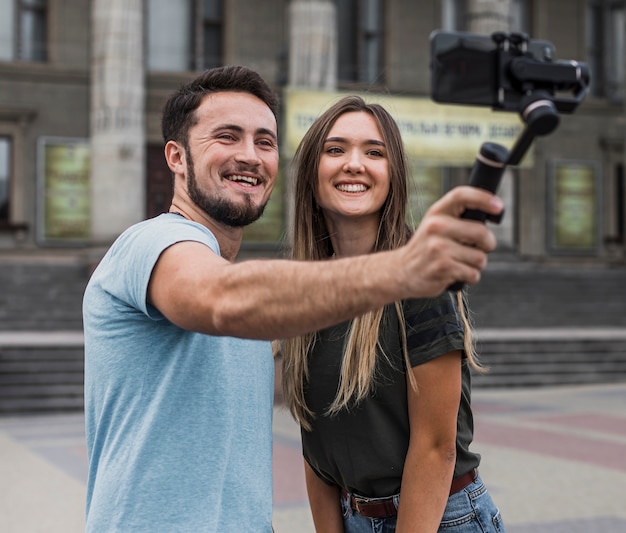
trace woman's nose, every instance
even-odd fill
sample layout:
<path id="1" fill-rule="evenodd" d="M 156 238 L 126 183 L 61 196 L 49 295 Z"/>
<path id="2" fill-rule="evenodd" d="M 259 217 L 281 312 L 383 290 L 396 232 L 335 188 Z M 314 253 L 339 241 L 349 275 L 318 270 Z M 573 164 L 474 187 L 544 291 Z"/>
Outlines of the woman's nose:
<path id="1" fill-rule="evenodd" d="M 359 153 L 355 151 L 349 153 L 349 155 L 347 160 L 344 166 L 346 172 L 353 173 L 359 173 L 363 171 L 364 167 Z"/>

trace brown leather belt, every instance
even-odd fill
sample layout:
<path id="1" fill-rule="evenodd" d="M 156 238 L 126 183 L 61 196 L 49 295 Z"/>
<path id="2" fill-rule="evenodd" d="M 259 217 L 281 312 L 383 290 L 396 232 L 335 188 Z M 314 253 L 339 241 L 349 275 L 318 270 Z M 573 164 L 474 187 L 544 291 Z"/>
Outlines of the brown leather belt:
<path id="1" fill-rule="evenodd" d="M 450 495 L 456 494 L 465 488 L 473 482 L 477 478 L 478 474 L 478 470 L 475 468 L 462 475 L 452 479 L 450 493 Z"/>
<path id="2" fill-rule="evenodd" d="M 357 495 L 347 493 L 346 489 L 342 489 L 342 496 L 345 500 L 349 495 L 349 502 L 351 509 L 361 516 L 371 518 L 381 518 L 395 516 L 397 515 L 397 509 L 392 497 L 380 499 L 370 499 L 361 497 Z"/>
<path id="3" fill-rule="evenodd" d="M 397 510 L 392 497 L 381 499 L 370 499 L 347 493 L 346 489 L 342 489 L 342 496 L 345 500 L 349 495 L 350 508 L 361 516 L 371 518 L 383 518 L 397 515 Z M 473 469 L 466 473 L 453 479 L 451 484 L 450 495 L 456 494 L 465 488 L 475 480 L 478 475 L 477 469 Z"/>

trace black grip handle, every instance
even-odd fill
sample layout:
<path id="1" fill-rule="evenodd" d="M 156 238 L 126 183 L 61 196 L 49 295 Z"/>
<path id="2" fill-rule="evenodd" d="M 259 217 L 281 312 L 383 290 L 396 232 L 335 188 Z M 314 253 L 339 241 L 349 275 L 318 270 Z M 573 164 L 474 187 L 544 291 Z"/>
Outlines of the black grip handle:
<path id="1" fill-rule="evenodd" d="M 470 178 L 469 185 L 486 190 L 495 194 L 497 190 L 504 172 L 509 155 L 508 149 L 503 146 L 495 143 L 487 142 L 482 145 L 474 164 Z M 466 209 L 460 218 L 470 219 L 481 222 L 488 220 L 495 223 L 500 223 L 504 212 L 497 215 L 491 215 L 479 210 L 471 209 Z M 464 282 L 456 282 L 448 287 L 448 291 L 459 291 L 464 287 Z"/>

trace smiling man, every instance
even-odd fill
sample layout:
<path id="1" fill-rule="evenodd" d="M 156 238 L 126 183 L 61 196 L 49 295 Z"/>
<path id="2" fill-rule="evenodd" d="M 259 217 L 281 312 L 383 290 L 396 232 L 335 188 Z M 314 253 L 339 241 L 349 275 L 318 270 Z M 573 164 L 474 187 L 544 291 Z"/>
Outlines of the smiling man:
<path id="1" fill-rule="evenodd" d="M 89 469 L 87 500 L 87 532 L 271 532 L 272 491 L 271 460 L 273 363 L 269 340 L 293 336 L 327 327 L 402 298 L 437 295 L 454 281 L 477 283 L 488 253 L 495 245 L 494 235 L 482 224 L 459 220 L 465 207 L 499 214 L 502 202 L 487 192 L 467 187 L 456 188 L 431 208 L 409 243 L 397 250 L 321 263 L 274 260 L 235 261 L 246 226 L 261 216 L 278 173 L 277 98 L 258 74 L 244 67 L 223 67 L 205 72 L 171 96 L 165 107 L 162 121 L 166 160 L 173 174 L 174 197 L 169 212 L 129 228 L 113 244 L 90 279 L 82 302 L 85 339 L 85 411 Z"/>

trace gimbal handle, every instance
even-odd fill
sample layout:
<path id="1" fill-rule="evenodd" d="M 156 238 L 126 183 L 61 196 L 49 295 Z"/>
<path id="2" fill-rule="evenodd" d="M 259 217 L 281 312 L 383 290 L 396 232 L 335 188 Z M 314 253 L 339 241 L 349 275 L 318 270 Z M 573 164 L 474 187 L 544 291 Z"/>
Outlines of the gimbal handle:
<path id="1" fill-rule="evenodd" d="M 519 114 L 525 123 L 525 128 L 510 152 L 503 146 L 495 143 L 487 142 L 483 143 L 478 154 L 471 172 L 469 185 L 481 188 L 495 194 L 507 165 L 515 165 L 520 162 L 536 136 L 549 134 L 558 126 L 559 120 L 558 112 L 549 95 L 542 91 L 536 91 L 528 94 L 521 102 L 522 110 Z M 477 210 L 467 210 L 460 217 L 485 223 L 486 219 L 497 224 L 502 220 L 503 212 L 496 217 Z M 448 287 L 448 291 L 459 291 L 464 287 L 464 282 L 456 282 Z"/>
<path id="2" fill-rule="evenodd" d="M 495 194 L 497 190 L 506 166 L 509 155 L 508 149 L 501 145 L 489 142 L 483 143 L 477 156 L 471 174 L 469 185 L 486 190 Z M 503 216 L 503 212 L 496 216 L 485 213 L 479 210 L 467 209 L 460 217 L 481 222 L 488 220 L 498 224 Z M 448 291 L 459 291 L 464 287 L 464 282 L 456 282 L 448 287 Z"/>

